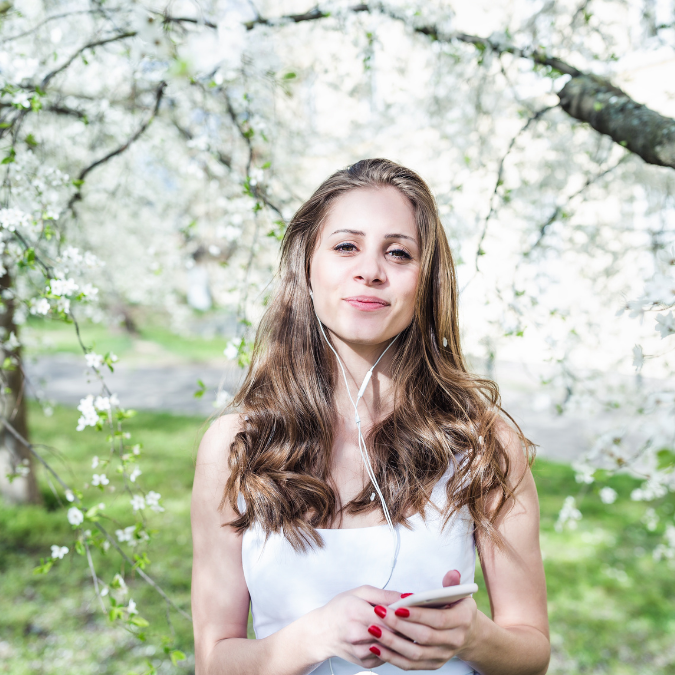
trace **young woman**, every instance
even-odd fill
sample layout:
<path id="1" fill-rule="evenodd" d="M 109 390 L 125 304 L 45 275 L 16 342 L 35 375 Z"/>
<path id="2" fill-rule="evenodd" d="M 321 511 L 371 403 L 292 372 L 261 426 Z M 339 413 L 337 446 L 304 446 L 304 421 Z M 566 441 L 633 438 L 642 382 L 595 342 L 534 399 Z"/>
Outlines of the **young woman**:
<path id="1" fill-rule="evenodd" d="M 406 670 L 450 674 L 538 675 L 546 672 L 550 655 L 545 582 L 539 543 L 539 502 L 530 469 L 531 445 L 500 406 L 496 384 L 468 373 L 460 348 L 455 274 L 451 254 L 430 189 L 415 172 L 383 159 L 363 160 L 329 177 L 293 217 L 283 240 L 277 288 L 258 329 L 249 372 L 232 405 L 237 412 L 219 417 L 204 434 L 198 451 L 192 506 L 194 556 L 192 590 L 196 675 L 348 675 L 370 670 L 389 675 Z M 403 595 L 473 581 L 477 548 L 493 616 L 479 612 L 472 596 L 442 608 L 387 609 Z M 246 639 L 250 605 L 257 640 Z"/>

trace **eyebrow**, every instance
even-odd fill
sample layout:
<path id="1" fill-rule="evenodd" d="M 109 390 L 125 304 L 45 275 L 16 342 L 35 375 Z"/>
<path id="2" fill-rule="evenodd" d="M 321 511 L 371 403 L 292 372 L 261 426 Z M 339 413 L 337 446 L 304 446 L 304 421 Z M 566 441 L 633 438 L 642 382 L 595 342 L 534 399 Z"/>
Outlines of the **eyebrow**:
<path id="1" fill-rule="evenodd" d="M 390 233 L 384 235 L 384 239 L 407 239 L 416 243 L 416 239 L 407 235 L 400 233 Z M 341 232 L 362 236 L 366 236 L 364 232 L 350 229 L 339 229 L 332 232 L 330 236 L 331 236 L 337 233 L 343 233 Z"/>

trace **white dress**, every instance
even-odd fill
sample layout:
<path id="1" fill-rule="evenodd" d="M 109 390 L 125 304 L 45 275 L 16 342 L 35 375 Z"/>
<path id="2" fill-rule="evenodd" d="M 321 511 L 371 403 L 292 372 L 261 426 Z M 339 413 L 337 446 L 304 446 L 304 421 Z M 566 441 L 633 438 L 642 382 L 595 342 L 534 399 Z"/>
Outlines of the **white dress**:
<path id="1" fill-rule="evenodd" d="M 388 583 L 392 565 L 393 541 L 391 532 L 386 524 L 362 528 L 340 529 L 319 529 L 325 546 L 297 553 L 280 533 L 272 533 L 265 543 L 265 533 L 257 523 L 245 531 L 242 540 L 242 565 L 250 596 L 254 630 L 258 639 L 269 636 L 307 613 L 326 604 L 337 594 L 365 584 L 406 593 L 413 593 L 439 588 L 446 572 L 455 569 L 461 573 L 461 584 L 474 582 L 475 562 L 474 525 L 467 509 L 455 514 L 443 530 L 441 518 L 436 510 L 427 506 L 426 524 L 419 513 L 409 519 L 412 530 L 397 525 L 398 551 L 394 568 Z M 331 671 L 336 675 L 353 675 L 367 669 L 334 656 L 330 662 L 323 662 L 312 672 L 316 675 L 330 675 Z M 467 675 L 475 672 L 469 665 L 456 657 L 437 670 L 413 672 L 444 675 Z M 431 500 L 441 508 L 446 503 L 445 486 L 450 471 L 434 487 Z M 386 662 L 372 671 L 384 675 L 391 675 L 405 672 Z M 240 510 L 245 507 L 240 495 Z"/>

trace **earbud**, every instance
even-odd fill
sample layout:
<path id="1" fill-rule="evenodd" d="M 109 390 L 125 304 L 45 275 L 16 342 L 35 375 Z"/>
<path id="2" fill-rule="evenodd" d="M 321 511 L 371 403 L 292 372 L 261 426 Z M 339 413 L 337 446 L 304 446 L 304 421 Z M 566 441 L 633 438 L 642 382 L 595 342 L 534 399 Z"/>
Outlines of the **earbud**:
<path id="1" fill-rule="evenodd" d="M 396 562 L 400 540 L 397 528 L 393 523 L 385 500 L 370 462 L 366 445 L 361 429 L 361 421 L 358 411 L 358 404 L 362 397 L 371 378 L 373 370 L 400 334 L 396 335 L 382 353 L 373 366 L 369 369 L 359 390 L 355 402 L 351 395 L 345 369 L 340 358 L 325 334 L 322 323 L 315 310 L 321 332 L 329 347 L 336 357 L 344 378 L 347 393 L 354 408 L 359 448 L 364 466 L 375 491 L 370 497 L 373 502 L 376 492 L 380 500 L 384 516 L 393 538 L 392 565 L 387 580 L 381 588 L 386 588 L 391 578 Z M 310 289 L 310 295 L 313 300 L 313 294 Z"/>

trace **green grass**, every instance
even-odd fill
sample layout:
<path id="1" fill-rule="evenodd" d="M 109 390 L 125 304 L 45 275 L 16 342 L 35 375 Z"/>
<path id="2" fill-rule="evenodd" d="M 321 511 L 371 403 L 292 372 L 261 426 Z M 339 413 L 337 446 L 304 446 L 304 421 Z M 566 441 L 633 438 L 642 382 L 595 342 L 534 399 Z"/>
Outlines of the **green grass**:
<path id="1" fill-rule="evenodd" d="M 603 505 L 597 497 L 599 485 L 592 485 L 579 505 L 585 515 L 575 530 L 555 531 L 554 525 L 564 498 L 581 490 L 569 467 L 538 460 L 534 469 L 542 510 L 542 548 L 545 555 L 553 652 L 550 673 L 675 674 L 675 576 L 669 562 L 654 562 L 651 553 L 661 531 L 647 532 L 640 521 L 648 507 L 627 498 L 637 483 L 624 475 L 607 481 L 621 496 L 614 505 Z M 3 610 L 0 614 L 0 674 L 120 674 L 144 672 L 146 658 L 158 665 L 161 655 L 152 639 L 143 644 L 106 618 L 98 607 L 84 559 L 72 552 L 46 575 L 34 575 L 32 571 L 40 557 L 48 556 L 51 544 L 69 544 L 70 528 L 41 471 L 40 480 L 46 507 L 0 507 L 0 594 Z M 143 487 L 161 492 L 166 513 L 152 516 L 151 525 L 162 526 L 151 545 L 149 573 L 165 588 L 180 607 L 189 610 L 191 559 L 189 508 L 194 453 L 203 428 L 203 419 L 143 412 L 126 423 L 132 442 L 143 442 Z M 80 486 L 91 474 L 91 455 L 104 455 L 104 435 L 91 430 L 75 432 L 77 410 L 57 405 L 52 417 L 45 417 L 37 405 L 30 403 L 31 440 L 57 447 L 67 458 L 67 464 L 47 454 L 66 479 Z M 163 601 L 141 580 L 128 575 L 130 594 L 158 632 L 169 633 Z M 192 656 L 192 629 L 190 623 L 171 611 L 176 648 Z M 108 516 L 124 518 L 122 525 L 130 524 L 124 496 L 107 496 Z M 95 560 L 99 575 L 108 582 L 118 568 L 116 553 Z M 191 658 L 161 672 L 174 673 L 194 672 Z M 490 613 L 480 571 L 477 580 L 482 590 L 475 596 L 482 610 Z M 670 496 L 659 505 L 661 515 L 672 519 L 675 502 Z"/>
<path id="2" fill-rule="evenodd" d="M 207 338 L 179 336 L 157 323 L 148 322 L 138 325 L 140 337 L 133 337 L 121 327 L 112 328 L 89 321 L 79 322 L 83 344 L 101 354 L 112 351 L 119 357 L 132 358 L 139 355 L 146 362 L 169 356 L 195 362 L 222 359 L 226 340 L 221 337 Z M 50 320 L 39 317 L 31 316 L 21 328 L 21 339 L 27 342 L 26 350 L 27 356 L 60 353 L 82 354 L 82 350 L 77 338 L 73 325 L 59 320 Z"/>

